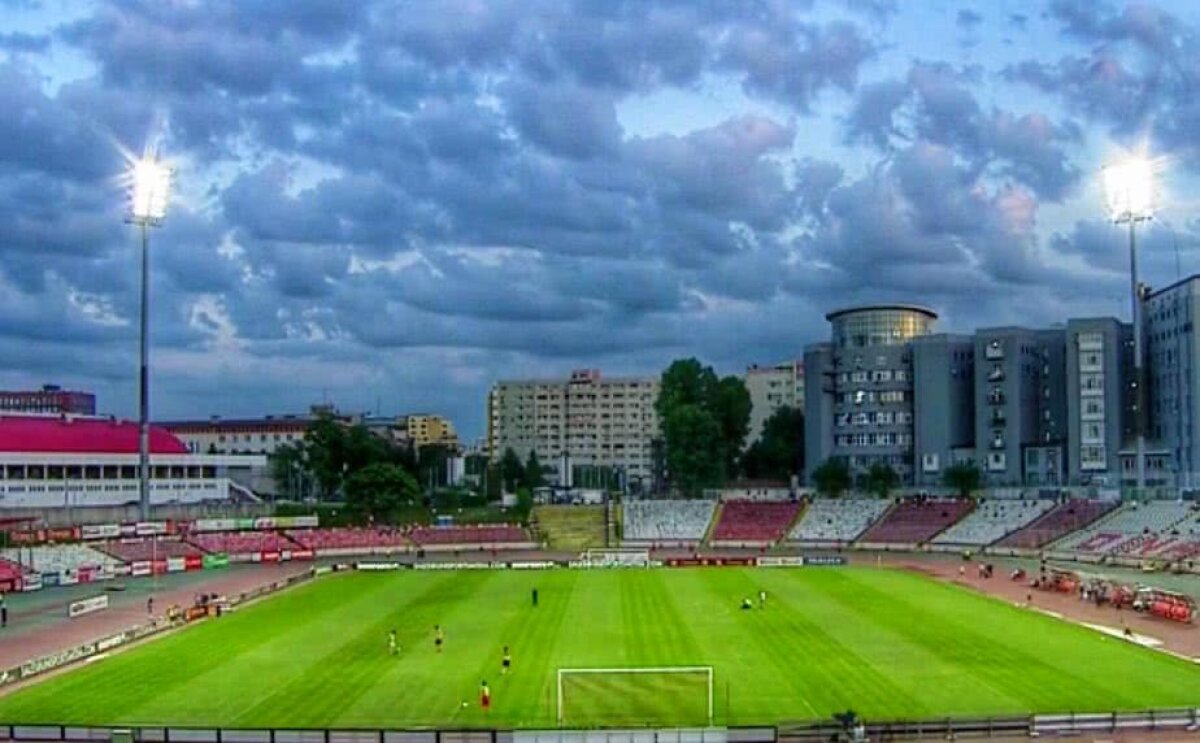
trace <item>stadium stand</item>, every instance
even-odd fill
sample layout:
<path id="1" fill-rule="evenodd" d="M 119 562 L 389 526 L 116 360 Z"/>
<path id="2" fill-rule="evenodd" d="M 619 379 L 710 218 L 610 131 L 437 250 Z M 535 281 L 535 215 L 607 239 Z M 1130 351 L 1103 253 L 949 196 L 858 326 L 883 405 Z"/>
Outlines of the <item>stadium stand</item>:
<path id="1" fill-rule="evenodd" d="M 301 549 L 298 545 L 282 533 L 265 531 L 259 532 L 247 531 L 249 532 L 215 532 L 192 534 L 188 539 L 191 543 L 207 552 L 214 553 L 241 554 Z"/>
<path id="2" fill-rule="evenodd" d="M 0 557 L 0 586 L 10 586 L 18 582 L 23 578 L 25 571 L 20 564 Z"/>
<path id="3" fill-rule="evenodd" d="M 725 542 L 775 542 L 783 537 L 799 513 L 800 504 L 791 502 L 773 502 L 729 501 L 724 503 L 711 537 L 712 543 Z"/>
<path id="4" fill-rule="evenodd" d="M 1072 499 L 1059 504 L 1039 518 L 997 542 L 994 546 L 1027 549 L 1039 548 L 1093 522 L 1117 506 L 1115 502 L 1084 499 Z"/>
<path id="5" fill-rule="evenodd" d="M 537 531 L 551 549 L 578 550 L 599 547 L 605 545 L 605 507 L 593 505 L 542 505 L 534 507 L 531 520 Z"/>
<path id="6" fill-rule="evenodd" d="M 973 545 L 979 546 L 991 544 L 1031 522 L 1054 507 L 1055 501 L 1047 499 L 1013 500 L 1007 499 L 994 499 L 982 502 L 968 515 L 932 540 L 936 544 Z"/>
<path id="7" fill-rule="evenodd" d="M 48 546 L 37 546 L 5 550 L 3 557 L 12 562 L 21 563 L 28 569 L 40 572 L 52 572 L 75 571 L 82 567 L 94 567 L 115 566 L 119 561 L 108 555 L 83 545 L 73 544 Z"/>
<path id="8" fill-rule="evenodd" d="M 120 561 L 128 563 L 177 557 L 199 556 L 203 554 L 202 550 L 195 546 L 186 542 L 175 539 L 159 539 L 155 545 L 154 540 L 146 539 L 119 541 L 108 542 L 96 548 Z"/>
<path id="9" fill-rule="evenodd" d="M 410 545 L 409 541 L 400 531 L 389 529 L 354 528 L 327 528 L 294 530 L 285 532 L 290 539 L 303 547 L 320 552 L 334 550 L 349 552 L 356 550 L 368 550 L 380 548 L 389 548 L 406 547 Z"/>
<path id="10" fill-rule="evenodd" d="M 863 534 L 859 541 L 863 543 L 924 543 L 965 516 L 975 506 L 972 501 L 964 499 L 945 500 L 907 499 L 900 502 L 881 519 Z"/>
<path id="11" fill-rule="evenodd" d="M 819 498 L 812 501 L 790 535 L 790 539 L 794 541 L 848 543 L 854 540 L 885 513 L 892 504 L 891 500 L 875 498 L 841 499 Z"/>
<path id="12" fill-rule="evenodd" d="M 1193 503 L 1173 501 L 1148 501 L 1143 503 L 1132 502 L 1108 515 L 1091 526 L 1068 536 L 1054 544 L 1053 549 L 1060 551 L 1091 553 L 1108 553 L 1122 555 L 1145 555 L 1169 546 L 1168 538 L 1178 534 L 1179 526 L 1185 528 L 1190 516 L 1194 518 Z"/>
<path id="13" fill-rule="evenodd" d="M 636 500 L 625 502 L 623 518 L 624 537 L 626 541 L 662 543 L 698 542 L 703 539 L 716 507 L 716 502 L 708 500 Z"/>
<path id="14" fill-rule="evenodd" d="M 407 532 L 407 536 L 414 542 L 420 545 L 517 543 L 531 542 L 530 537 L 522 527 L 514 525 L 472 525 L 441 527 L 417 526 Z"/>

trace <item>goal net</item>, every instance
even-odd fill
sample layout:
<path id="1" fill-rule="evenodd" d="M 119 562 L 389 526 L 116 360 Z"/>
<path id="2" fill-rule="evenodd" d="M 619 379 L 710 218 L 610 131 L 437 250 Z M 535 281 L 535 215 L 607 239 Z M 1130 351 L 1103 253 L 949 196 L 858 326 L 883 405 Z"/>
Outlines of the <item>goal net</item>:
<path id="1" fill-rule="evenodd" d="M 557 719 L 560 726 L 580 727 L 643 726 L 708 726 L 713 722 L 713 670 L 711 666 L 678 666 L 672 667 L 588 668 L 562 668 L 557 671 Z"/>
<path id="2" fill-rule="evenodd" d="M 584 563 L 592 567 L 644 567 L 650 564 L 650 551 L 645 548 L 609 548 L 607 549 L 589 549 L 584 553 L 583 558 Z"/>

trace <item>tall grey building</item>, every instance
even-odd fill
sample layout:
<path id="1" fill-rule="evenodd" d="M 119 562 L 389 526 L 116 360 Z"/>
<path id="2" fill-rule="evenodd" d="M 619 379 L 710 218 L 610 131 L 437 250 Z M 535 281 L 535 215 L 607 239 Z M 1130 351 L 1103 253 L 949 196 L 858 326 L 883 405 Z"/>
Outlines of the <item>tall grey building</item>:
<path id="1" fill-rule="evenodd" d="M 1197 342 L 1196 318 L 1200 315 L 1200 275 L 1193 276 L 1148 294 L 1143 314 L 1146 343 L 1148 416 L 1146 473 L 1148 486 L 1171 484 L 1190 489 L 1200 487 L 1200 418 L 1197 410 L 1200 380 L 1196 375 L 1200 365 L 1200 346 Z M 1124 450 L 1121 455 L 1123 472 L 1127 479 L 1133 475 L 1133 457 Z"/>
<path id="2" fill-rule="evenodd" d="M 512 449 L 523 461 L 535 450 L 541 465 L 554 468 L 562 485 L 571 485 L 573 467 L 612 468 L 621 471 L 631 484 L 647 484 L 651 475 L 652 441 L 660 434 L 655 406 L 659 385 L 659 377 L 612 378 L 602 377 L 598 369 L 576 370 L 567 379 L 503 380 L 493 385 L 488 398 L 488 450 L 492 461 L 498 461 L 507 449 Z"/>
<path id="3" fill-rule="evenodd" d="M 1072 484 L 1114 487 L 1120 485 L 1119 454 L 1122 443 L 1130 440 L 1132 432 L 1129 406 L 1131 399 L 1129 382 L 1132 378 L 1132 327 L 1113 318 L 1069 319 L 1066 330 L 1066 362 L 1068 449 L 1068 479 Z"/>
<path id="4" fill-rule="evenodd" d="M 975 425 L 976 459 L 988 484 L 997 486 L 1066 485 L 1065 448 L 1066 440 L 1065 331 L 1061 329 L 1038 330 L 1016 327 L 979 329 L 975 335 Z"/>
<path id="5" fill-rule="evenodd" d="M 975 368 L 974 341 L 970 335 L 932 334 L 912 339 L 912 348 L 914 424 L 913 430 L 915 474 L 914 484 L 923 487 L 936 487 L 942 485 L 944 469 L 960 461 L 974 460 L 975 424 Z"/>
<path id="6" fill-rule="evenodd" d="M 805 368 L 802 361 L 788 361 L 767 367 L 753 366 L 747 368 L 743 381 L 751 399 L 751 412 L 749 422 L 749 429 L 743 445 L 747 448 L 758 441 L 761 437 L 765 422 L 780 409 L 786 407 L 803 409 L 805 393 Z"/>
<path id="7" fill-rule="evenodd" d="M 856 475 L 864 472 L 877 462 L 890 465 L 907 485 L 913 482 L 913 391 L 910 340 L 930 333 L 937 316 L 932 310 L 913 305 L 893 304 L 848 308 L 829 313 L 826 318 L 831 324 L 831 343 L 807 347 L 805 355 L 806 373 L 820 388 L 806 387 L 806 439 L 808 448 L 806 459 L 809 472 L 830 456 L 844 459 Z M 831 429 L 818 430 L 827 422 L 831 416 Z"/>

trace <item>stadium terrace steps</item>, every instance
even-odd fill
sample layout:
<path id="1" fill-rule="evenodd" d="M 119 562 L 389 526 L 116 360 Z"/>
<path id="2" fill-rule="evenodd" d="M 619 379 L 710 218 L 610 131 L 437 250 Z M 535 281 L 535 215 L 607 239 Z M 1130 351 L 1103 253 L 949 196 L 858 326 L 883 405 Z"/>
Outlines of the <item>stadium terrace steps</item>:
<path id="1" fill-rule="evenodd" d="M 734 501 L 725 501 L 711 536 L 711 544 L 716 545 L 747 544 L 762 545 L 774 543 L 784 538 L 800 511 L 800 504 L 793 502 Z"/>
<path id="2" fill-rule="evenodd" d="M 195 556 L 201 556 L 205 553 L 202 548 L 186 541 L 175 539 L 160 538 L 156 540 L 150 539 L 125 540 L 108 542 L 98 548 L 118 561 L 129 563 L 172 558 Z"/>
<path id="3" fill-rule="evenodd" d="M 692 544 L 701 542 L 708 531 L 716 508 L 716 502 L 708 500 L 694 500 L 675 499 L 671 500 L 634 500 L 624 503 L 624 537 L 626 543 L 635 542 L 660 544 Z"/>
<path id="4" fill-rule="evenodd" d="M 978 503 L 972 512 L 934 538 L 932 542 L 936 544 L 971 546 L 982 546 L 990 544 L 1032 522 L 1055 506 L 1055 501 L 1048 499 L 990 499 Z"/>
<path id="5" fill-rule="evenodd" d="M 789 533 L 789 540 L 808 543 L 846 544 L 851 542 L 882 517 L 892 504 L 891 500 L 874 498 L 850 498 L 846 499 L 816 498 L 809 504 Z"/>
<path id="6" fill-rule="evenodd" d="M 442 545 L 479 546 L 498 544 L 527 544 L 535 546 L 531 536 L 521 526 L 502 524 L 481 524 L 444 527 L 430 526 L 417 526 L 410 528 L 405 535 L 416 544 L 421 547 Z"/>
<path id="7" fill-rule="evenodd" d="M 575 550 L 603 547 L 605 543 L 605 533 L 607 527 L 605 505 L 540 505 L 534 507 L 532 520 L 535 525 L 537 535 L 552 549 Z"/>
<path id="8" fill-rule="evenodd" d="M 889 511 L 859 538 L 861 544 L 919 544 L 928 542 L 941 532 L 959 521 L 973 509 L 975 502 L 964 499 L 940 500 L 904 499 Z"/>
<path id="9" fill-rule="evenodd" d="M 1117 506 L 1114 502 L 1085 499 L 1071 499 L 1058 505 L 1024 527 L 996 542 L 994 546 L 1022 549 L 1037 549 L 1093 523 Z"/>
<path id="10" fill-rule="evenodd" d="M 401 531 L 395 529 L 373 528 L 319 528 L 287 531 L 287 536 L 305 548 L 326 553 L 339 553 L 351 554 L 355 551 L 393 548 L 406 548 L 412 545 Z"/>
<path id="11" fill-rule="evenodd" d="M 303 548 L 284 534 L 279 532 L 248 532 L 210 532 L 194 534 L 189 537 L 189 541 L 206 552 L 231 554 L 251 554 L 265 552 L 277 552 L 298 550 Z"/>
<path id="12" fill-rule="evenodd" d="M 1194 534 L 1200 514 L 1195 504 L 1181 501 L 1156 501 L 1134 502 L 1114 510 L 1085 529 L 1068 535 L 1053 544 L 1050 548 L 1056 551 L 1133 556 L 1150 556 L 1155 552 L 1170 547 L 1178 537 Z"/>

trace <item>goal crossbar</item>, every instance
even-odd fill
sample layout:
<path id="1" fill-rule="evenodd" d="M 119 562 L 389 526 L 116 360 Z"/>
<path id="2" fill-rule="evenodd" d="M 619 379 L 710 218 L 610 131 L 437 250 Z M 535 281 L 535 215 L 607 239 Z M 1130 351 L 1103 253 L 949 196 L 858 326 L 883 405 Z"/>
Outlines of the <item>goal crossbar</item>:
<path id="1" fill-rule="evenodd" d="M 653 667 L 640 666 L 638 667 L 602 667 L 580 668 L 558 668 L 557 673 L 557 704 L 556 709 L 558 724 L 562 725 L 564 721 L 564 678 L 568 675 L 625 675 L 704 674 L 706 682 L 706 698 L 707 721 L 710 726 L 713 722 L 714 712 L 713 666 L 675 666 Z"/>

